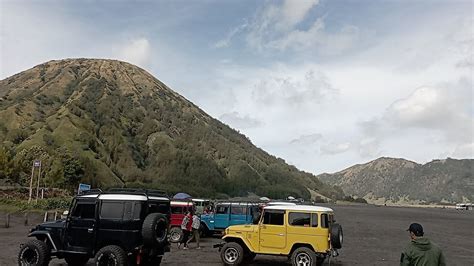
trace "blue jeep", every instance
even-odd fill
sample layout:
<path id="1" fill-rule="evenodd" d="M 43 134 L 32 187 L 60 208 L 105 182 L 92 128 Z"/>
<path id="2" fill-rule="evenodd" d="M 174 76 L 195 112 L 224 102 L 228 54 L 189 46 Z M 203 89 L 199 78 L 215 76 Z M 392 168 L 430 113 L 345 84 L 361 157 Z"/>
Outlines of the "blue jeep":
<path id="1" fill-rule="evenodd" d="M 213 213 L 201 215 L 201 229 L 203 234 L 208 236 L 212 235 L 216 232 L 221 232 L 229 226 L 234 225 L 245 224 L 249 224 L 253 223 L 254 219 L 260 215 L 258 203 L 242 202 L 218 202 L 215 206 Z"/>

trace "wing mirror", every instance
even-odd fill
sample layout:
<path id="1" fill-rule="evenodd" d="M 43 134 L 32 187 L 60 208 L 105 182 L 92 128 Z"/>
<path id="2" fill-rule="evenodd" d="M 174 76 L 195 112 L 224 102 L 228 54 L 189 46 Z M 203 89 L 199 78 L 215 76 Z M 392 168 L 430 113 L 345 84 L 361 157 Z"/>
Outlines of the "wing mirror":
<path id="1" fill-rule="evenodd" d="M 70 211 L 66 210 L 62 213 L 61 218 L 62 219 L 66 219 L 68 216 L 69 212 Z"/>

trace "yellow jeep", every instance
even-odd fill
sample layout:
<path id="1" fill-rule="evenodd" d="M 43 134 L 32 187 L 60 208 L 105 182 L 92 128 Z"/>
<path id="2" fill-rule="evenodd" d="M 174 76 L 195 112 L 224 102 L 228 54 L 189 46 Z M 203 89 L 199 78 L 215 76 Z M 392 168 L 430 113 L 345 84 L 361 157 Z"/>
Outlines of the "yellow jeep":
<path id="1" fill-rule="evenodd" d="M 217 245 L 220 249 L 221 259 L 225 265 L 237 265 L 251 262 L 257 254 L 288 256 L 291 260 L 292 265 L 305 266 L 321 265 L 327 256 L 338 256 L 338 251 L 342 246 L 343 238 L 342 227 L 335 222 L 334 214 L 332 208 L 306 205 L 282 205 L 278 206 L 268 206 L 263 209 L 263 212 L 257 224 L 252 224 L 231 226 L 226 229 L 223 237 L 224 243 Z"/>

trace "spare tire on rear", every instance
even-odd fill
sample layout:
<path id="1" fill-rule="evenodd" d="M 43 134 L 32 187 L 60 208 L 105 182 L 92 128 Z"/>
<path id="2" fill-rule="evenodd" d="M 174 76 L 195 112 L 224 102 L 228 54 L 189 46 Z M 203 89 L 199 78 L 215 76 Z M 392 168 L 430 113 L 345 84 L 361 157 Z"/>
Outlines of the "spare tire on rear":
<path id="1" fill-rule="evenodd" d="M 331 225 L 330 230 L 330 236 L 331 244 L 333 248 L 338 249 L 342 248 L 343 238 L 343 233 L 341 224 L 335 223 Z"/>
<path id="2" fill-rule="evenodd" d="M 161 246 L 166 244 L 167 240 L 168 230 L 168 221 L 165 215 L 157 213 L 152 213 L 145 217 L 142 227 L 142 236 L 144 244 L 148 246 L 152 246 L 157 245 Z"/>

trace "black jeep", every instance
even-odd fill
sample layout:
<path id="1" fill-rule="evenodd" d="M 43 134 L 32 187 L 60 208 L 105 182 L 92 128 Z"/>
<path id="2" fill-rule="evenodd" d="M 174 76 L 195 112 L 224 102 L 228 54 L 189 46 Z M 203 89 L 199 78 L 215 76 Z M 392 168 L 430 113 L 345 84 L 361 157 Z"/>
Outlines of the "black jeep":
<path id="1" fill-rule="evenodd" d="M 94 257 L 95 265 L 159 265 L 165 252 L 170 251 L 170 245 L 167 239 L 170 215 L 170 201 L 167 195 L 160 191 L 154 190 L 126 189 L 113 189 L 106 192 L 98 190 L 93 190 L 75 197 L 72 202 L 66 219 L 41 224 L 32 229 L 28 236 L 37 238 L 21 245 L 18 257 L 18 265 L 32 265 L 39 266 L 48 265 L 51 257 L 64 258 L 69 265 L 85 265 L 90 258 Z"/>

